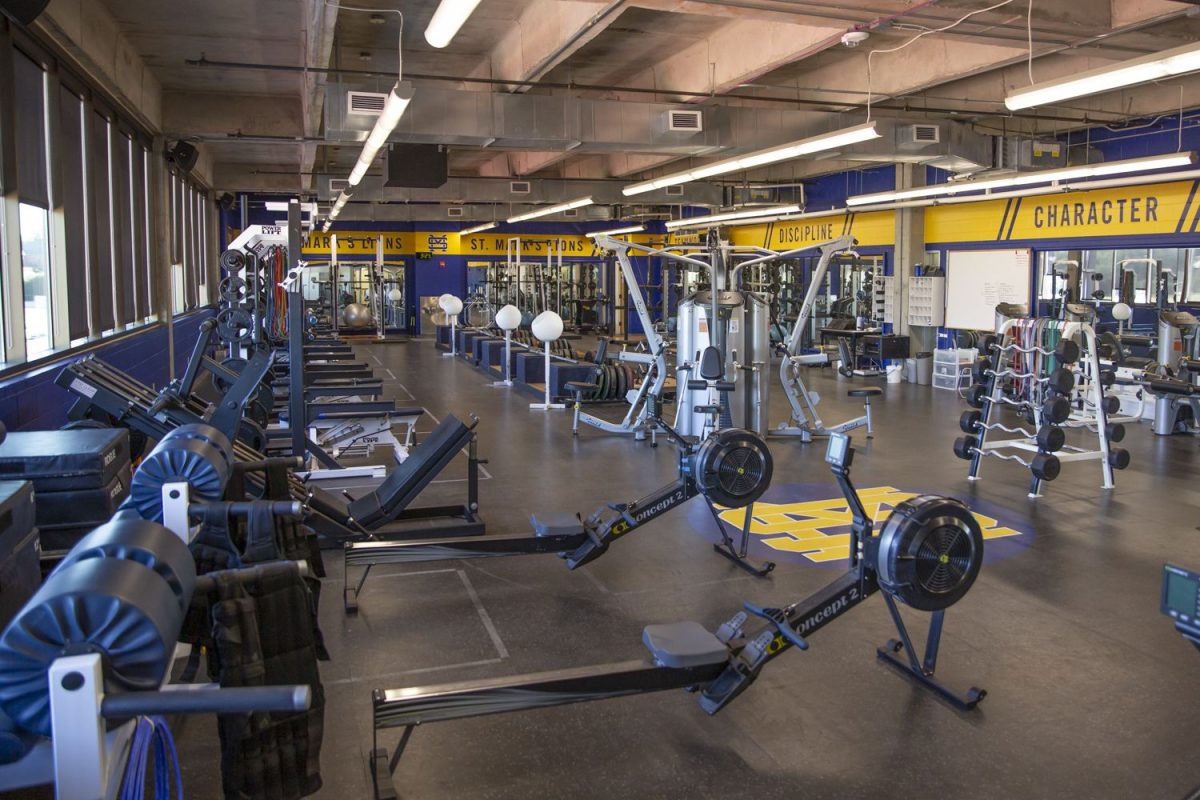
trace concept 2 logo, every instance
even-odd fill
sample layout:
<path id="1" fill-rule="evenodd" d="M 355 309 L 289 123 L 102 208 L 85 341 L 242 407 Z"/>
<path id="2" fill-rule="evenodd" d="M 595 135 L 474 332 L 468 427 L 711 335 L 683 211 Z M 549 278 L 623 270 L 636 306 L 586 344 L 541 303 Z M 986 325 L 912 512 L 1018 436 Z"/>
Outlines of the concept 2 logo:
<path id="1" fill-rule="evenodd" d="M 849 557 L 851 513 L 844 499 L 830 483 L 774 486 L 753 507 L 749 529 L 759 555 L 774 560 L 840 567 Z M 985 561 L 1011 557 L 1028 547 L 1032 539 L 1032 527 L 1028 522 L 1001 508 L 972 499 L 969 505 L 981 527 L 985 543 Z M 877 533 L 895 506 L 924 492 L 885 486 L 859 489 L 860 497 Z M 719 511 L 719 518 L 730 534 L 739 536 L 745 522 L 746 509 L 725 509 Z M 702 509 L 693 520 L 695 526 L 710 536 L 715 536 L 710 515 Z"/>

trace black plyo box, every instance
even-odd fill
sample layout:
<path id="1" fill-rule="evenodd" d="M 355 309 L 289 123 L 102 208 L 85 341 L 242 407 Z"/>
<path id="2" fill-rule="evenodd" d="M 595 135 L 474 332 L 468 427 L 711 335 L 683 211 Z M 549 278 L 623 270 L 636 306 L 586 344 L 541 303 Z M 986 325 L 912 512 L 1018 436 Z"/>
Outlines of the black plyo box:
<path id="1" fill-rule="evenodd" d="M 10 432 L 0 446 L 0 478 L 31 480 L 38 492 L 46 492 L 107 488 L 120 471 L 130 465 L 129 432 L 122 428 L 105 428 L 50 431 Z"/>
<path id="2" fill-rule="evenodd" d="M 5 628 L 25 603 L 37 590 L 41 583 L 39 533 L 35 527 L 11 549 L 5 549 L 0 556 L 0 629 Z"/>
<path id="3" fill-rule="evenodd" d="M 11 551 L 35 526 L 34 494 L 32 485 L 27 481 L 0 481 L 0 559 L 6 553 Z"/>
<path id="4" fill-rule="evenodd" d="M 78 526 L 88 524 L 97 525 L 108 521 L 128 495 L 131 482 L 131 467 L 127 463 L 105 488 L 80 489 L 64 492 L 53 492 L 35 491 L 36 524 L 40 527 L 69 525 Z"/>

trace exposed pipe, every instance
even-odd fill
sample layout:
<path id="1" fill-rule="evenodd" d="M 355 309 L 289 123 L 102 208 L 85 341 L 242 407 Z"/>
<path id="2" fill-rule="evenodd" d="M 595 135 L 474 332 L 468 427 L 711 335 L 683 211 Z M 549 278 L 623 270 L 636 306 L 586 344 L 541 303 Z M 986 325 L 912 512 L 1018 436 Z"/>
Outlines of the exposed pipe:
<path id="1" fill-rule="evenodd" d="M 670 95 L 708 99 L 734 99 L 819 107 L 823 110 L 834 112 L 847 109 L 866 109 L 866 104 L 847 101 L 834 102 L 792 97 L 727 93 L 715 96 L 708 92 L 697 92 L 682 90 L 558 82 L 517 80 L 415 73 L 410 72 L 405 76 L 410 79 L 501 86 L 520 86 L 581 91 L 622 92 L 633 94 Z M 1075 123 L 1086 125 L 1108 122 L 1118 122 L 1122 119 L 1114 114 L 1112 120 L 1014 112 L 1003 109 L 1002 102 L 997 102 L 1001 109 L 993 112 L 976 110 L 922 106 L 916 109 L 907 103 L 899 104 L 874 103 L 871 108 L 912 113 L 926 113 L 953 116 L 979 116 Z M 316 72 L 367 77 L 394 77 L 394 73 L 374 70 L 239 62 L 211 60 L 202 55 L 199 59 L 185 59 L 188 66 L 287 72 Z"/>

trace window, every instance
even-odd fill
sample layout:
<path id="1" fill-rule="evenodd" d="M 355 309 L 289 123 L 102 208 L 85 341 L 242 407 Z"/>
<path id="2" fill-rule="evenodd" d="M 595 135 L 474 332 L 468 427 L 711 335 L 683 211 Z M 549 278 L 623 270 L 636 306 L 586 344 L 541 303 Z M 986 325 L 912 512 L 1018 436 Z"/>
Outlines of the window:
<path id="1" fill-rule="evenodd" d="M 99 331 L 107 333 L 115 329 L 113 274 L 114 264 L 112 233 L 109 149 L 109 120 L 98 113 L 93 113 L 90 122 L 88 161 L 91 189 L 89 196 L 92 210 L 91 219 L 93 227 L 90 289 L 93 294 L 90 301 L 95 305 L 96 325 Z"/>
<path id="2" fill-rule="evenodd" d="M 1160 276 L 1169 275 L 1169 303 L 1181 302 L 1185 296 L 1190 300 L 1200 299 L 1200 253 L 1200 249 L 1176 248 L 1139 248 L 1114 250 L 1046 251 L 1039 253 L 1040 299 L 1052 299 L 1065 288 L 1064 272 L 1070 262 L 1080 264 L 1083 294 L 1090 297 L 1094 291 L 1099 291 L 1103 301 L 1119 300 L 1122 277 L 1126 272 L 1133 273 L 1134 282 L 1134 302 L 1138 304 L 1153 304 L 1157 302 Z M 1184 277 L 1190 279 L 1185 288 Z"/>
<path id="3" fill-rule="evenodd" d="M 32 359 L 45 354 L 53 348 L 52 317 L 50 298 L 50 267 L 48 241 L 48 213 L 45 209 L 22 202 L 19 206 L 19 215 L 25 325 L 25 334 L 27 358 Z"/>
<path id="4" fill-rule="evenodd" d="M 62 87 L 59 100 L 61 140 L 58 157 L 61 168 L 62 211 L 65 222 L 66 290 L 69 337 L 72 344 L 79 344 L 86 340 L 89 334 L 87 232 L 86 216 L 83 127 L 85 110 L 81 98 Z"/>

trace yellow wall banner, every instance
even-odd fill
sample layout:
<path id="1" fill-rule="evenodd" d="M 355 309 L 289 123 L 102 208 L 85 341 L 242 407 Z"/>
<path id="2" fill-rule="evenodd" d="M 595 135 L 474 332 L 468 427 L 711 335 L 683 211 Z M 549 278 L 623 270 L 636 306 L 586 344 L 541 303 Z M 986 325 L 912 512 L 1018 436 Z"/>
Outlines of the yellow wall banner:
<path id="1" fill-rule="evenodd" d="M 1022 197 L 933 207 L 925 209 L 925 238 L 927 243 L 1086 238 L 1195 233 L 1200 222 L 1200 201 L 1195 180 L 1168 183 Z"/>
<path id="2" fill-rule="evenodd" d="M 788 221 L 733 227 L 730 234 L 731 243 L 737 245 L 756 246 L 778 251 L 786 251 L 817 244 L 846 235 L 854 236 L 862 246 L 895 245 L 895 211 L 875 212 L 842 214 L 804 220 Z"/>
<path id="3" fill-rule="evenodd" d="M 603 255 L 603 251 L 596 247 L 592 239 L 585 236 L 571 235 L 521 235 L 498 233 L 480 233 L 460 237 L 456 234 L 451 234 L 452 239 L 459 240 L 459 250 L 450 253 L 470 256 L 493 255 L 505 256 L 509 239 L 518 239 L 520 243 L 520 252 L 524 258 L 539 258 L 555 252 L 554 245 L 555 239 L 561 243 L 561 252 L 564 257 L 583 257 Z"/>
<path id="4" fill-rule="evenodd" d="M 385 256 L 405 255 L 414 253 L 413 240 L 414 234 L 406 232 L 356 231 L 336 232 L 338 255 L 348 255 L 363 256 L 375 254 L 379 237 L 383 238 Z M 333 233 L 325 233 L 317 231 L 310 234 L 306 239 L 302 248 L 303 254 L 329 256 Z"/>

